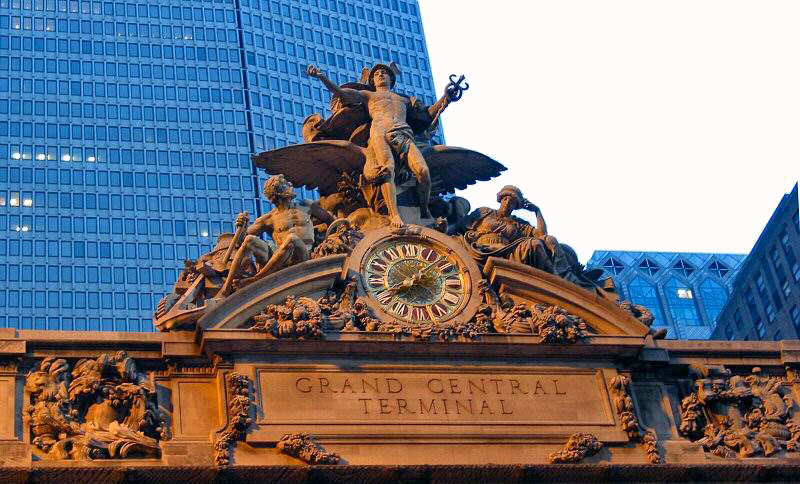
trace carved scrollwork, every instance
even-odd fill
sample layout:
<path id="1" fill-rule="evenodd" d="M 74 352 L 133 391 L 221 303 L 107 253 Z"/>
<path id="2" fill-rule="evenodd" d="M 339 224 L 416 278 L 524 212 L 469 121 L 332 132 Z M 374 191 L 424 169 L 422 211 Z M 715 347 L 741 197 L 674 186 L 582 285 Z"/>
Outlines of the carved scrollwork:
<path id="1" fill-rule="evenodd" d="M 244 440 L 247 429 L 252 423 L 250 412 L 252 401 L 250 390 L 250 382 L 249 378 L 236 372 L 231 372 L 226 375 L 226 384 L 228 395 L 228 406 L 227 411 L 228 421 L 226 426 L 214 442 L 215 456 L 215 461 L 218 466 L 230 465 L 234 447 L 236 442 Z"/>
<path id="2" fill-rule="evenodd" d="M 636 415 L 633 400 L 630 394 L 630 379 L 623 375 L 616 375 L 610 382 L 611 391 L 613 398 L 615 409 L 620 421 L 621 428 L 627 433 L 630 440 L 639 442 L 643 445 L 651 463 L 661 463 L 661 457 L 658 450 L 657 443 L 658 443 L 656 434 L 651 431 L 646 431 L 642 428 Z"/>
<path id="3" fill-rule="evenodd" d="M 276 446 L 280 451 L 288 455 L 299 459 L 311 465 L 334 465 L 339 463 L 341 459 L 337 454 L 325 451 L 315 440 L 311 435 L 304 433 L 287 434 L 282 437 Z"/>
<path id="4" fill-rule="evenodd" d="M 47 357 L 27 375 L 25 387 L 27 396 L 23 412 L 31 431 L 33 445 L 48 459 L 73 459 L 78 460 L 141 457 L 155 458 L 160 455 L 159 440 L 167 439 L 165 416 L 158 407 L 155 389 L 145 375 L 137 370 L 135 362 L 121 351 L 113 355 L 104 354 L 96 359 L 80 359 L 71 370 L 66 359 Z"/>
<path id="5" fill-rule="evenodd" d="M 562 449 L 549 455 L 549 461 L 551 464 L 556 463 L 577 463 L 586 457 L 596 454 L 603 446 L 603 443 L 598 440 L 594 435 L 586 433 L 576 433 L 571 435 Z"/>
<path id="6" fill-rule="evenodd" d="M 800 448 L 800 425 L 790 420 L 794 402 L 787 387 L 786 378 L 764 375 L 757 366 L 749 376 L 733 375 L 723 367 L 703 367 L 698 369 L 699 378 L 695 382 L 695 391 L 683 398 L 680 405 L 681 417 L 679 432 L 689 438 L 706 451 L 718 457 L 727 458 L 746 458 L 756 456 L 770 457 L 783 452 L 797 452 Z M 738 412 L 729 411 L 734 407 Z"/>

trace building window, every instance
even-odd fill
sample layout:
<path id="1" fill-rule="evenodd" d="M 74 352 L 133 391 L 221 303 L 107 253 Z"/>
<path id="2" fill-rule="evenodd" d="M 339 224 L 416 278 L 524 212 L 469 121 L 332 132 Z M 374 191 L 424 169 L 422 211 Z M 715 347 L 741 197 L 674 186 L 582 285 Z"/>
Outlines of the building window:
<path id="1" fill-rule="evenodd" d="M 800 310 L 797 306 L 793 306 L 790 311 L 790 315 L 793 323 L 797 329 L 800 334 Z"/>
<path id="2" fill-rule="evenodd" d="M 642 270 L 649 274 L 650 276 L 654 276 L 661 269 L 656 263 L 649 259 L 645 258 L 640 262 L 638 267 Z"/>
<path id="3" fill-rule="evenodd" d="M 773 336 L 773 340 L 776 341 L 781 341 L 783 338 L 782 332 L 779 330 L 777 330 L 775 334 Z"/>
<path id="4" fill-rule="evenodd" d="M 768 303 L 766 307 L 765 311 L 767 315 L 769 322 L 774 322 L 776 317 L 776 311 L 774 306 L 772 303 Z"/>
<path id="5" fill-rule="evenodd" d="M 748 309 L 753 320 L 754 321 L 760 318 L 758 312 L 755 298 L 751 290 L 747 288 L 744 295 L 746 300 Z"/>
<path id="6" fill-rule="evenodd" d="M 728 340 L 734 340 L 735 338 L 734 332 L 730 326 L 726 326 L 725 329 L 725 335 Z"/>
<path id="7" fill-rule="evenodd" d="M 760 339 L 763 339 L 765 335 L 765 326 L 762 320 L 760 319 L 759 319 L 755 321 L 754 325 L 756 329 L 758 335 Z"/>
<path id="8" fill-rule="evenodd" d="M 707 315 L 707 320 L 712 323 L 716 321 L 719 314 L 727 301 L 727 292 L 723 287 L 712 279 L 708 278 L 699 286 L 701 299 Z"/>
<path id="9" fill-rule="evenodd" d="M 629 283 L 628 288 L 632 301 L 637 304 L 647 307 L 653 314 L 655 318 L 653 325 L 666 325 L 666 321 L 664 317 L 655 287 L 640 277 L 637 276 Z"/>
<path id="10" fill-rule="evenodd" d="M 743 321 L 740 310 L 737 308 L 734 312 L 734 321 L 736 325 L 738 331 L 741 331 L 743 328 Z"/>
<path id="11" fill-rule="evenodd" d="M 609 257 L 603 264 L 602 267 L 610 273 L 617 275 L 621 273 L 625 268 L 623 264 L 613 257 Z"/>
<path id="12" fill-rule="evenodd" d="M 796 256 L 790 242 L 789 235 L 785 230 L 779 235 L 780 242 L 786 255 L 787 259 L 790 264 L 794 264 L 796 261 Z"/>
<path id="13" fill-rule="evenodd" d="M 690 264 L 681 259 L 680 259 L 673 265 L 673 269 L 674 269 L 685 277 L 689 277 L 696 269 Z"/>
<path id="14" fill-rule="evenodd" d="M 664 286 L 669 311 L 672 316 L 674 322 L 679 325 L 688 326 L 699 326 L 704 324 L 699 316 L 694 300 L 691 289 L 683 285 L 676 279 L 672 277 Z"/>
<path id="15" fill-rule="evenodd" d="M 730 273 L 730 269 L 726 265 L 719 262 L 715 260 L 707 268 L 715 275 L 721 279 L 725 277 Z"/>

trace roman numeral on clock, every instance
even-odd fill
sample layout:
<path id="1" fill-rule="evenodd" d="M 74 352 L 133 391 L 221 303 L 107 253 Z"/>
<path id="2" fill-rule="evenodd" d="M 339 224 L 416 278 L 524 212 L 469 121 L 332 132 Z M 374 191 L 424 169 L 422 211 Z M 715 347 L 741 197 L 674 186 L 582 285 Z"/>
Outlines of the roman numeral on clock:
<path id="1" fill-rule="evenodd" d="M 411 319 L 418 321 L 425 321 L 430 320 L 429 315 L 424 307 L 418 307 L 413 308 L 411 312 Z"/>
<path id="2" fill-rule="evenodd" d="M 375 258 L 370 264 L 369 268 L 373 271 L 381 273 L 387 271 L 388 263 L 380 258 Z"/>
<path id="3" fill-rule="evenodd" d="M 435 317 L 439 317 L 440 318 L 448 314 L 448 310 L 446 306 L 441 303 L 437 303 L 431 306 L 430 305 L 431 311 Z"/>
<path id="4" fill-rule="evenodd" d="M 458 294 L 453 292 L 447 291 L 446 291 L 442 297 L 442 300 L 446 303 L 450 305 L 455 305 L 459 303 L 460 298 Z"/>
<path id="5" fill-rule="evenodd" d="M 384 279 L 381 275 L 369 275 L 368 282 L 371 287 L 382 287 L 386 284 L 384 284 Z"/>
<path id="6" fill-rule="evenodd" d="M 409 306 L 404 303 L 400 302 L 396 302 L 392 307 L 392 312 L 402 317 L 406 317 L 409 311 Z"/>
<path id="7" fill-rule="evenodd" d="M 419 246 L 418 246 L 411 244 L 406 244 L 402 246 L 402 250 L 403 252 L 406 257 L 416 257 L 418 253 L 420 250 Z"/>

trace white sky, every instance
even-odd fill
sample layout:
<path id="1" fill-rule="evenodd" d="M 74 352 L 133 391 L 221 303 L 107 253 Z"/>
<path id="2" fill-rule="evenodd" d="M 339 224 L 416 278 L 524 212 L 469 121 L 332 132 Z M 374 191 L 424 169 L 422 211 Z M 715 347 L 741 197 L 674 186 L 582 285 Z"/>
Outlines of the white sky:
<path id="1" fill-rule="evenodd" d="M 496 207 L 495 194 L 504 184 L 515 184 L 542 209 L 550 233 L 575 248 L 583 262 L 600 249 L 748 253 L 779 201 L 800 176 L 800 1 L 618 0 L 494 0 L 419 0 L 437 92 L 441 93 L 451 74 L 465 74 L 471 86 L 460 102 L 451 105 L 442 117 L 448 144 L 470 148 L 490 156 L 509 167 L 503 176 L 461 192 L 474 206 Z"/>

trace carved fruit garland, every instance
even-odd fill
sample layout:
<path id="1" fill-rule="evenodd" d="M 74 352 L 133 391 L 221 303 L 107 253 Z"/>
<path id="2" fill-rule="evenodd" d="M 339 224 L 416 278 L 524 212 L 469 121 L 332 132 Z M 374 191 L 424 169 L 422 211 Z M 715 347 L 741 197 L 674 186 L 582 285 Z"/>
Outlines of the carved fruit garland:
<path id="1" fill-rule="evenodd" d="M 295 457 L 311 465 L 332 465 L 340 463 L 340 458 L 337 454 L 324 451 L 311 435 L 304 433 L 287 434 L 282 437 L 276 446 L 280 451 L 290 456 Z"/>
<path id="2" fill-rule="evenodd" d="M 611 390 L 616 412 L 619 418 L 621 428 L 627 433 L 630 440 L 642 443 L 648 456 L 649 462 L 655 464 L 662 462 L 657 445 L 657 437 L 655 433 L 651 431 L 646 431 L 641 427 L 638 419 L 636 416 L 632 397 L 630 395 L 630 379 L 623 375 L 616 375 L 610 382 Z"/>
<path id="3" fill-rule="evenodd" d="M 576 433 L 571 435 L 562 449 L 549 455 L 549 461 L 551 464 L 558 463 L 577 463 L 586 457 L 596 454 L 603 446 L 603 443 L 598 440 L 594 435 L 586 433 Z"/>
<path id="4" fill-rule="evenodd" d="M 236 372 L 231 372 L 226 375 L 226 385 L 228 393 L 228 422 L 225 428 L 219 435 L 214 444 L 215 452 L 215 461 L 218 466 L 230 465 L 234 447 L 236 442 L 244 440 L 247 429 L 251 424 L 250 411 L 252 404 L 250 392 L 250 382 L 249 378 Z"/>

